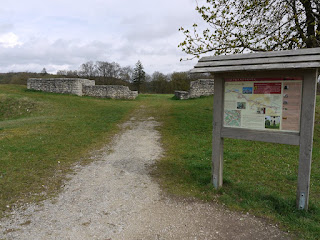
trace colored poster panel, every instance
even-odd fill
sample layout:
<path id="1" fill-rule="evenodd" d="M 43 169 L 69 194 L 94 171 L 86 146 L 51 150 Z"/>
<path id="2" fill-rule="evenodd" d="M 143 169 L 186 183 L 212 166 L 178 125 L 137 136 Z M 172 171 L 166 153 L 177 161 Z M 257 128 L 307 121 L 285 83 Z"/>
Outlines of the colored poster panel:
<path id="1" fill-rule="evenodd" d="M 281 90 L 282 84 L 281 82 L 267 82 L 265 83 L 254 83 L 254 94 L 281 94 Z"/>
<path id="2" fill-rule="evenodd" d="M 269 79 L 264 78 L 262 79 L 230 79 L 225 81 L 224 117 L 224 126 L 227 127 L 244 128 L 262 130 L 291 131 L 298 132 L 300 127 L 300 116 L 301 100 L 302 80 L 280 79 L 275 78 Z"/>
<path id="3" fill-rule="evenodd" d="M 287 82 L 283 84 L 283 100 L 282 121 L 282 130 L 293 131 L 299 131 L 300 127 L 300 121 L 301 103 L 302 87 L 302 83 L 300 82 Z"/>

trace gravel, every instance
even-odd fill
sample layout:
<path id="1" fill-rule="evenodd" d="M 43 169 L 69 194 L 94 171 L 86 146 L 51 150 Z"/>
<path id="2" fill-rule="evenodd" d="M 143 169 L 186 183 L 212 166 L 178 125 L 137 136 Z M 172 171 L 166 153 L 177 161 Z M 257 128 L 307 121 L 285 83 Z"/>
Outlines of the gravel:
<path id="1" fill-rule="evenodd" d="M 182 200 L 169 197 L 162 193 L 157 183 L 148 175 L 148 170 L 163 153 L 160 142 L 160 135 L 156 128 L 159 124 L 153 118 L 139 119 L 132 118 L 131 120 L 123 124 L 121 133 L 114 138 L 112 144 L 102 149 L 100 154 L 93 154 L 94 161 L 86 166 L 75 166 L 75 172 L 65 184 L 63 191 L 56 198 L 47 200 L 39 204 L 32 204 L 13 211 L 10 217 L 2 219 L 0 225 L 0 239 L 24 239 L 28 240 L 45 239 L 70 239 L 74 240 L 89 239 L 109 240 L 126 239 L 132 240 L 141 239 L 236 239 L 290 239 L 286 233 L 280 231 L 277 227 L 251 215 L 232 212 L 215 203 L 208 203 L 187 199 Z"/>

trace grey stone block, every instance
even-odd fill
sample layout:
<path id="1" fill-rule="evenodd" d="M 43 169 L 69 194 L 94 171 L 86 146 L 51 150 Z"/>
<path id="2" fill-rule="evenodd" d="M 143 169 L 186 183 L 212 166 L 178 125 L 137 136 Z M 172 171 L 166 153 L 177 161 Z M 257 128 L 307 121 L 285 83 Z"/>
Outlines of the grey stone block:
<path id="1" fill-rule="evenodd" d="M 214 80 L 212 79 L 199 79 L 201 80 L 193 81 L 190 84 L 190 90 L 189 92 L 183 91 L 175 91 L 175 97 L 179 99 L 200 98 L 198 97 L 205 96 L 209 96 L 214 94 Z"/>

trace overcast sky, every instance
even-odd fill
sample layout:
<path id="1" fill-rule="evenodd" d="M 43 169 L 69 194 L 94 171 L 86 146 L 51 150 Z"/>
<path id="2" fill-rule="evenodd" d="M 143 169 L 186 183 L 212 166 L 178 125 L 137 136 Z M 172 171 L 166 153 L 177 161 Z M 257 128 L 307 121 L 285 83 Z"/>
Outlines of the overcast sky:
<path id="1" fill-rule="evenodd" d="M 166 73 L 177 71 L 186 71 L 192 68 L 197 60 L 180 62 L 180 57 L 187 57 L 177 46 L 185 37 L 177 30 L 181 27 L 191 27 L 194 22 L 201 22 L 200 16 L 195 10 L 196 0 L 51 0 L 1 0 L 0 11 L 0 72 L 19 71 L 39 72 L 45 67 L 48 72 L 54 73 L 58 70 L 78 70 L 81 64 L 88 61 L 114 61 L 123 66 L 134 66 L 137 61 L 141 61 L 147 73 L 151 74 L 155 71 Z"/>

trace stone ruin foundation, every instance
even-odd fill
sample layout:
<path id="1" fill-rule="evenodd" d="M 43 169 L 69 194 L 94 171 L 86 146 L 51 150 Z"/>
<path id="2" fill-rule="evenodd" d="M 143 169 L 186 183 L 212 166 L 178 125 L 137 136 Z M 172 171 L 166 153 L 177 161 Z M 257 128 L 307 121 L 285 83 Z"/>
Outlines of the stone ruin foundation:
<path id="1" fill-rule="evenodd" d="M 190 88 L 189 92 L 185 91 L 175 91 L 175 97 L 178 99 L 182 100 L 192 98 L 198 98 L 202 96 L 209 96 L 214 94 L 214 80 L 212 79 L 200 79 L 196 81 L 192 81 L 190 84 Z"/>
<path id="2" fill-rule="evenodd" d="M 189 92 L 187 91 L 175 91 L 175 97 L 178 99 L 182 100 L 189 99 Z"/>
<path id="3" fill-rule="evenodd" d="M 95 81 L 86 79 L 74 78 L 29 78 L 27 82 L 27 88 L 40 91 L 57 93 L 72 94 L 80 96 L 89 96 L 102 98 L 121 99 L 135 99 L 138 95 L 138 91 L 131 91 L 128 86 L 114 85 L 95 85 Z"/>
<path id="4" fill-rule="evenodd" d="M 138 92 L 136 91 L 131 91 L 128 86 L 114 85 L 84 85 L 83 88 L 83 93 L 85 96 L 89 96 L 102 98 L 123 99 L 134 99 L 138 96 Z"/>

